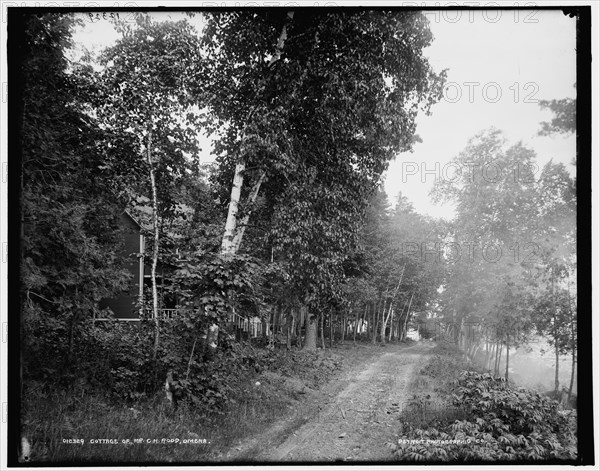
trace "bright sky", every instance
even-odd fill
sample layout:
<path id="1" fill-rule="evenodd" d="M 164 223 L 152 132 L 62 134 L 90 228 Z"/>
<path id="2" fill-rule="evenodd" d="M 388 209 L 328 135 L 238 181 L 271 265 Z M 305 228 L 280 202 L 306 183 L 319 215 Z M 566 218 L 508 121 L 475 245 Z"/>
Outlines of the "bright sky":
<path id="1" fill-rule="evenodd" d="M 424 142 L 415 144 L 414 152 L 401 154 L 389 167 L 384 187 L 391 201 L 400 191 L 411 200 L 418 211 L 432 216 L 450 218 L 453 212 L 450 206 L 435 206 L 428 196 L 437 175 L 443 178 L 448 168 L 443 166 L 465 148 L 468 139 L 480 131 L 493 126 L 503 131 L 510 142 L 522 141 L 538 153 L 539 167 L 551 159 L 563 162 L 574 175 L 575 137 L 541 137 L 536 135 L 542 122 L 551 119 L 552 113 L 539 107 L 537 100 L 547 99 L 576 98 L 576 51 L 575 19 L 564 16 L 561 11 L 520 11 L 517 17 L 514 11 L 489 11 L 461 11 L 427 12 L 435 39 L 425 53 L 435 70 L 448 68 L 447 85 L 444 99 L 432 108 L 432 115 L 419 117 L 417 131 Z"/>
<path id="2" fill-rule="evenodd" d="M 446 10 L 442 12 L 427 11 L 435 40 L 425 52 L 435 70 L 449 69 L 444 99 L 433 107 L 431 116 L 418 116 L 417 132 L 424 142 L 415 144 L 414 152 L 399 155 L 390 165 L 385 180 L 385 190 L 393 201 L 400 190 L 411 200 L 418 211 L 432 216 L 450 218 L 453 213 L 451 207 L 434 205 L 428 195 L 436 177 L 444 177 L 446 164 L 465 147 L 468 139 L 480 131 L 493 126 L 503 131 L 511 143 L 521 140 L 537 152 L 540 168 L 550 159 L 563 162 L 574 174 L 575 138 L 562 136 L 544 137 L 536 136 L 541 122 L 551 119 L 552 113 L 539 108 L 538 100 L 547 99 L 575 98 L 576 66 L 575 20 L 564 15 L 559 11 L 510 11 L 506 10 L 454 11 Z M 92 50 L 99 50 L 115 41 L 118 36 L 108 21 L 91 19 L 84 15 L 85 27 L 74 36 L 75 41 Z M 201 162 L 212 161 L 209 141 L 204 138 Z M 179 19 L 187 16 L 175 13 L 154 13 L 156 17 Z M 201 16 L 190 19 L 200 31 L 202 27 Z"/>

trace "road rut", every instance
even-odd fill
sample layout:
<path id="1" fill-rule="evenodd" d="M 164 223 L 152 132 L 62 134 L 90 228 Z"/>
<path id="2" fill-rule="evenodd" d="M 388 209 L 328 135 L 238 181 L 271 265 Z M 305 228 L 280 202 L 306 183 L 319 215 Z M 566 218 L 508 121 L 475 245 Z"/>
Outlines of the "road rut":
<path id="1" fill-rule="evenodd" d="M 426 360 L 432 345 L 428 343 L 418 343 L 409 347 L 390 344 L 370 363 L 349 369 L 336 383 L 328 386 L 318 401 L 308 403 L 298 411 L 310 418 L 276 447 L 267 446 L 253 455 L 253 460 L 277 462 L 336 461 L 392 461 L 391 449 L 385 444 L 397 439 L 400 427 L 399 412 L 411 397 L 410 385 Z"/>

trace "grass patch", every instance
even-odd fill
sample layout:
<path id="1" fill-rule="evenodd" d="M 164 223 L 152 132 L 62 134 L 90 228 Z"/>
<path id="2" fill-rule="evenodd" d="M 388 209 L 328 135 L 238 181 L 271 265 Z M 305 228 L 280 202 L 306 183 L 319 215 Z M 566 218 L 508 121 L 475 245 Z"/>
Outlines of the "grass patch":
<path id="1" fill-rule="evenodd" d="M 22 423 L 23 435 L 31 444 L 28 462 L 135 463 L 169 462 L 186 463 L 219 462 L 226 451 L 238 442 L 261 433 L 272 426 L 273 422 L 294 413 L 298 398 L 308 390 L 320 387 L 341 367 L 342 356 L 330 351 L 315 353 L 296 351 L 274 351 L 253 349 L 253 360 L 231 384 L 227 399 L 221 408 L 202 407 L 182 400 L 175 411 L 166 400 L 163 392 L 135 401 L 121 401 L 104 392 L 86 393 L 69 390 L 51 390 L 42 383 L 29 383 L 23 399 Z M 248 355 L 241 357 L 247 363 Z"/>
<path id="2" fill-rule="evenodd" d="M 457 347 L 443 343 L 439 343 L 431 350 L 430 357 L 426 364 L 422 367 L 408 388 L 414 393 L 401 412 L 400 418 L 401 424 L 401 433 L 413 427 L 438 427 L 466 417 L 467 413 L 464 409 L 451 405 L 451 392 L 455 385 L 456 380 L 461 370 L 465 369 L 466 365 L 463 354 Z"/>

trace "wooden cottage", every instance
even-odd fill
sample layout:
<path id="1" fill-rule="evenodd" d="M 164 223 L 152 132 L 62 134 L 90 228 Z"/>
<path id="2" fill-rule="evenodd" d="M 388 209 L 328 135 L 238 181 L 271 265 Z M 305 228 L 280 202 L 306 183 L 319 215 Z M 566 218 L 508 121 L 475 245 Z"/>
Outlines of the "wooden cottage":
<path id="1" fill-rule="evenodd" d="M 120 255 L 124 262 L 123 266 L 132 276 L 130 289 L 113 298 L 101 300 L 99 304 L 100 309 L 109 308 L 117 319 L 125 321 L 138 321 L 142 312 L 141 307 L 144 297 L 144 288 L 151 287 L 151 268 L 150 263 L 144 261 L 145 241 L 142 225 L 126 210 L 119 218 L 122 225 L 124 242 Z M 174 303 L 166 299 L 161 299 L 161 314 L 168 317 L 172 315 L 175 307 Z M 171 267 L 166 267 L 159 262 L 157 269 L 157 283 L 160 287 L 165 274 Z"/>

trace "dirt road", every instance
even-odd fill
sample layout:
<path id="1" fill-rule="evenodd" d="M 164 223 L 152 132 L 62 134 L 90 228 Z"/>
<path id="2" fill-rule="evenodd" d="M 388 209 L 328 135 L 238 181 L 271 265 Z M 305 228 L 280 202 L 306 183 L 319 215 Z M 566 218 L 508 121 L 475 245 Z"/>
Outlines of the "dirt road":
<path id="1" fill-rule="evenodd" d="M 289 419 L 273 426 L 266 437 L 259 437 L 237 454 L 228 458 L 254 461 L 293 462 L 318 461 L 322 462 L 339 461 L 391 461 L 392 455 L 387 443 L 397 438 L 400 427 L 398 414 L 402 406 L 412 397 L 409 387 L 421 367 L 426 361 L 432 345 L 428 343 L 418 343 L 412 346 L 389 344 L 368 361 L 347 367 L 339 379 L 333 381 L 312 397 L 307 397 L 303 404 L 299 404 L 296 417 L 299 428 L 291 429 Z M 282 442 L 282 436 L 288 437 Z"/>

